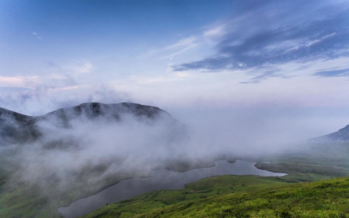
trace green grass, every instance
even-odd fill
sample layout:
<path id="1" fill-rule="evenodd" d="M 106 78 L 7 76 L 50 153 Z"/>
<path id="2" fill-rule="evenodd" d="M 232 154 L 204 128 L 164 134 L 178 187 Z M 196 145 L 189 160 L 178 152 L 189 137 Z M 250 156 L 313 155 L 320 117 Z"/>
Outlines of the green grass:
<path id="1" fill-rule="evenodd" d="M 205 179 L 188 185 L 185 189 L 176 191 L 161 191 L 153 192 L 133 198 L 129 200 L 109 205 L 98 210 L 84 217 L 87 218 L 95 218 L 142 217 L 146 218 L 159 217 L 237 217 L 262 217 L 271 218 L 275 217 L 294 218 L 310 217 L 319 218 L 336 218 L 349 217 L 349 178 L 339 178 L 308 183 L 287 184 L 284 180 L 280 180 L 276 178 L 263 178 L 252 176 L 224 176 Z M 235 189 L 229 194 L 229 188 Z M 203 194 L 203 198 L 197 197 Z"/>
<path id="2" fill-rule="evenodd" d="M 55 208 L 49 204 L 48 199 L 42 196 L 38 190 L 34 187 L 30 188 L 26 186 L 22 186 L 15 189 L 7 189 L 5 193 L 2 193 L 0 200 L 0 217 L 13 218 L 20 218 L 27 217 L 25 218 L 46 217 L 52 217 L 50 218 L 62 217 L 57 212 Z"/>
<path id="3" fill-rule="evenodd" d="M 176 190 L 160 190 L 141 195 L 130 199 L 106 206 L 89 215 L 85 216 L 86 218 L 97 217 L 126 217 L 149 212 L 157 208 L 161 208 L 180 203 L 186 202 L 199 201 L 203 199 L 210 199 L 217 196 L 223 196 L 227 194 L 258 190 L 269 187 L 280 187 L 288 183 L 280 178 L 274 177 L 244 176 L 226 175 L 225 176 L 221 176 L 206 178 L 193 183 L 187 184 L 184 189 Z"/>
<path id="4" fill-rule="evenodd" d="M 281 192 L 280 187 L 291 183 L 308 182 L 328 179 L 349 176 L 349 144 L 329 144 L 327 145 L 314 145 L 312 149 L 301 152 L 269 157 L 264 157 L 258 160 L 256 167 L 275 172 L 288 173 L 286 177 L 274 178 L 268 178 L 252 176 L 225 176 L 208 178 L 189 184 L 183 190 L 161 190 L 143 195 L 102 208 L 85 217 L 130 217 L 142 214 L 156 214 L 156 211 L 171 214 L 170 208 L 182 207 L 182 213 L 195 214 L 195 211 L 189 211 L 190 207 L 184 206 L 188 204 L 202 205 L 218 213 L 213 215 L 207 209 L 206 213 L 210 216 L 215 216 L 219 213 L 230 214 L 224 211 L 228 206 L 223 203 L 209 206 L 209 202 L 218 202 L 220 197 L 228 202 L 230 198 L 235 198 L 239 196 L 248 196 L 253 200 L 249 203 L 253 204 L 254 200 L 260 203 L 267 199 L 258 194 L 269 188 Z M 66 205 L 75 200 L 97 192 L 101 189 L 116 183 L 123 178 L 129 178 L 133 175 L 117 175 L 96 184 L 86 184 L 82 173 L 81 181 L 73 184 L 74 186 L 64 193 L 56 191 L 57 187 L 53 183 L 47 184 L 47 189 L 43 191 L 37 186 L 16 180 L 9 173 L 17 171 L 8 167 L 0 168 L 0 218 L 20 218 L 25 217 L 32 218 L 61 217 L 57 212 L 57 208 Z M 284 210 L 282 202 L 288 202 L 287 198 L 273 201 L 272 207 L 257 215 L 250 214 L 250 216 L 273 217 L 269 214 L 277 214 L 279 210 Z M 213 162 L 202 161 L 190 166 L 186 163 L 171 165 L 178 171 L 182 171 L 188 168 L 204 166 Z M 243 211 L 247 208 L 242 204 L 231 212 L 231 218 L 239 210 Z M 336 204 L 336 198 L 329 197 L 327 204 Z M 197 207 L 199 214 L 203 214 L 203 208 Z M 322 217 L 336 217 L 328 214 Z M 306 210 L 310 213 L 316 213 L 309 210 L 310 206 Z M 180 213 L 180 209 L 176 208 L 176 213 Z M 0 162 L 1 167 L 7 165 Z M 294 204 L 291 211 L 296 209 Z M 328 211 L 323 207 L 321 210 Z"/>

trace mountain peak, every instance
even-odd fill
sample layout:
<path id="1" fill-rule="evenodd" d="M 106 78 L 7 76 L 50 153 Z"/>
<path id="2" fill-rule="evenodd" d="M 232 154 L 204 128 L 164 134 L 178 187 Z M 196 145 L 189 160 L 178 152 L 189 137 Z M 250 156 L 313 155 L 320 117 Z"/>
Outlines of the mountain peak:
<path id="1" fill-rule="evenodd" d="M 8 141 L 6 142 L 0 142 L 0 144 L 13 143 L 19 142 L 21 143 L 36 140 L 41 134 L 37 124 L 41 121 L 47 121 L 59 127 L 66 128 L 70 126 L 70 122 L 78 119 L 84 122 L 98 118 L 113 122 L 118 122 L 126 115 L 132 116 L 141 121 L 148 120 L 155 123 L 159 117 L 172 121 L 176 121 L 170 114 L 156 107 L 127 102 L 125 102 L 114 104 L 105 104 L 97 102 L 93 102 L 89 103 L 85 103 L 72 107 L 59 109 L 46 114 L 42 116 L 31 117 L 2 108 L 0 108 L 0 135 Z"/>
<path id="2" fill-rule="evenodd" d="M 118 120 L 122 114 L 130 114 L 137 117 L 143 117 L 153 119 L 157 117 L 162 114 L 165 115 L 170 116 L 168 113 L 156 107 L 138 104 L 136 103 L 125 102 L 114 104 L 105 104 L 97 102 L 92 102 L 90 103 L 83 103 L 79 105 L 73 107 L 67 108 L 62 108 L 44 115 L 43 118 L 46 118 L 54 116 L 60 118 L 64 120 L 68 120 L 75 119 L 80 117 L 84 117 L 92 119 L 98 117 L 112 118 Z"/>
<path id="3" fill-rule="evenodd" d="M 336 132 L 326 135 L 322 136 L 312 139 L 312 141 L 317 142 L 338 142 L 340 143 L 345 142 L 349 142 L 349 125 L 344 126 L 346 127 L 340 129 Z"/>

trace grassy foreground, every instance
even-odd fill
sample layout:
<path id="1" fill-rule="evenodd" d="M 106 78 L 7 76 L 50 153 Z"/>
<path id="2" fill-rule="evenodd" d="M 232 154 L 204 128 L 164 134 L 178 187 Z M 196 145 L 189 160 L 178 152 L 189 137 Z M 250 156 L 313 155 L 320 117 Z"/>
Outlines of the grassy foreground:
<path id="1" fill-rule="evenodd" d="M 188 184 L 185 189 L 172 191 L 161 190 L 143 195 L 121 202 L 109 205 L 85 217 L 122 217 L 143 216 L 147 214 L 151 217 L 158 212 L 158 215 L 172 215 L 176 217 L 189 213 L 185 216 L 200 217 L 204 212 L 208 216 L 224 217 L 233 214 L 248 208 L 243 202 L 251 202 L 245 199 L 246 195 L 251 199 L 263 199 L 269 201 L 270 196 L 265 194 L 259 195 L 264 190 L 269 189 L 279 192 L 283 191 L 277 187 L 288 187 L 291 183 L 308 182 L 331 179 L 337 177 L 349 177 L 349 144 L 322 144 L 301 152 L 260 158 L 256 164 L 258 168 L 275 172 L 288 173 L 288 176 L 277 178 L 269 178 L 253 176 L 225 176 L 208 178 L 194 183 Z M 57 191 L 54 184 L 48 182 L 48 189 L 43 191 L 40 187 L 16 179 L 10 172 L 16 172 L 15 168 L 10 170 L 0 157 L 0 218 L 62 218 L 57 211 L 58 207 L 66 205 L 75 200 L 90 194 L 95 193 L 102 188 L 116 183 L 121 179 L 119 174 L 110 179 L 94 184 L 85 184 L 83 176 L 80 183 L 76 183 L 69 191 L 62 193 Z M 271 204 L 260 209 L 256 206 L 252 211 L 264 211 L 266 217 L 281 216 L 288 217 L 301 217 L 301 215 L 295 215 L 295 210 L 301 211 L 293 203 L 293 197 L 276 199 Z M 349 208 L 345 199 L 336 200 L 330 193 L 326 201 L 320 204 L 333 207 L 332 213 L 338 212 L 337 215 L 329 215 L 327 209 L 321 208 L 315 210 L 324 211 L 324 215 L 318 215 L 313 217 L 344 217 L 342 208 L 335 206 L 340 200 Z M 315 189 L 314 195 L 321 200 L 328 194 L 321 194 L 321 189 Z M 284 209 L 283 205 L 290 205 L 290 215 L 280 215 Z M 237 205 L 233 212 L 224 212 L 228 204 Z M 175 208 L 180 206 L 184 208 L 173 209 L 179 213 L 183 211 L 182 215 L 175 215 L 171 208 Z M 239 193 L 244 197 L 239 204 L 235 198 L 239 198 Z M 187 169 L 187 165 L 180 165 L 180 170 Z M 209 211 L 215 211 L 221 215 L 212 215 Z M 303 197 L 299 197 L 295 202 L 302 202 Z M 298 185 L 307 189 L 307 183 Z M 123 175 L 123 178 L 130 178 L 132 175 Z M 184 207 L 187 203 L 193 205 L 188 208 Z M 254 217 L 262 217 L 265 215 L 259 214 Z M 309 189 L 307 192 L 311 195 L 313 191 Z M 239 214 L 234 217 L 245 217 Z M 224 202 L 215 205 L 214 202 Z M 193 208 L 198 211 L 188 211 Z M 308 214 L 303 217 L 312 217 Z M 309 206 L 307 210 L 313 207 Z"/>
<path id="2" fill-rule="evenodd" d="M 230 176 L 211 177 L 189 184 L 182 190 L 168 191 L 157 191 L 142 195 L 131 199 L 106 206 L 88 215 L 83 218 L 140 217 L 148 218 L 155 217 L 233 217 L 239 218 L 242 217 L 286 217 L 293 217 L 297 218 L 308 217 L 320 218 L 324 217 L 335 218 L 349 217 L 349 178 L 339 178 L 308 183 L 301 183 L 291 184 L 279 178 L 266 178 L 254 176 Z"/>

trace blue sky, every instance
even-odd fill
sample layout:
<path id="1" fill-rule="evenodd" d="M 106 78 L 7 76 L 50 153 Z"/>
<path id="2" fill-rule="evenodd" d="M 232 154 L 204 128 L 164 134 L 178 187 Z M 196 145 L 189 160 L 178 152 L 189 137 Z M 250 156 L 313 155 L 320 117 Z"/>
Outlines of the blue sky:
<path id="1" fill-rule="evenodd" d="M 284 108 L 286 112 L 293 108 L 304 108 L 309 111 L 324 110 L 329 114 L 334 111 L 343 114 L 349 107 L 349 2 L 345 0 L 269 0 L 175 0 L 100 0 L 1 0 L 0 8 L 0 106 L 28 114 L 41 114 L 60 107 L 66 107 L 90 101 L 109 103 L 129 101 L 155 105 L 166 109 L 181 108 L 254 108 L 271 107 Z"/>

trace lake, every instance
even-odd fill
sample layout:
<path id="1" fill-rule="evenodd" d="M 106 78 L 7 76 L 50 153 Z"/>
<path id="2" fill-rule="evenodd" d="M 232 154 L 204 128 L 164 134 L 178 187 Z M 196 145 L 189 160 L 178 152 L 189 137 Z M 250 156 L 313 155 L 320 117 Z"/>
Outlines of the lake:
<path id="1" fill-rule="evenodd" d="M 270 176 L 283 176 L 288 175 L 283 173 L 275 173 L 264 170 L 257 169 L 254 165 L 256 163 L 239 160 L 234 163 L 230 163 L 226 161 L 215 161 L 215 167 L 194 169 L 184 172 L 177 172 L 165 170 L 158 170 L 153 172 L 149 177 L 143 178 L 134 178 L 120 181 L 119 183 L 105 189 L 98 193 L 85 198 L 80 199 L 72 203 L 68 206 L 59 208 L 58 211 L 66 218 L 75 218 L 92 212 L 99 208 L 104 206 L 108 203 L 113 203 L 127 199 L 138 195 L 157 190 L 164 189 L 178 189 L 183 188 L 185 184 L 197 181 L 207 177 L 232 174 L 235 175 L 247 175 Z"/>

